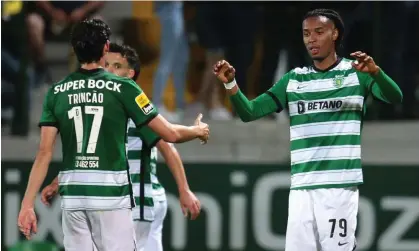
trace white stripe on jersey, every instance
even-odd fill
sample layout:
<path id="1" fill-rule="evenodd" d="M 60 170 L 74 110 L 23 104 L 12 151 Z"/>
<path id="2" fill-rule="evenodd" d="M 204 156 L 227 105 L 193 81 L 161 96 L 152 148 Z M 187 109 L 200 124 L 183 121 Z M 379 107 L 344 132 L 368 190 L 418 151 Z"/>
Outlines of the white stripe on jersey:
<path id="1" fill-rule="evenodd" d="M 60 186 L 61 185 L 87 185 L 108 186 L 119 186 L 128 185 L 129 183 L 127 171 L 115 171 L 93 170 L 83 170 L 77 169 L 75 170 L 65 171 L 61 171 L 58 176 Z"/>
<path id="2" fill-rule="evenodd" d="M 343 82 L 341 86 L 337 87 L 335 86 L 335 82 L 334 78 L 322 79 L 313 80 L 300 82 L 294 79 L 290 79 L 287 87 L 287 92 L 300 93 L 319 92 L 323 91 L 327 91 L 344 88 L 345 87 L 355 86 L 359 85 L 359 81 L 358 77 L 356 73 L 352 73 L 343 78 Z"/>
<path id="3" fill-rule="evenodd" d="M 61 196 L 61 208 L 67 210 L 111 210 L 127 208 L 131 208 L 131 195 L 120 197 L 108 197 L 86 196 Z"/>
<path id="4" fill-rule="evenodd" d="M 308 162 L 328 160 L 351 159 L 361 159 L 361 149 L 360 145 L 339 145 L 337 146 L 327 146 L 306 148 L 302 149 L 296 150 L 291 151 L 291 163 L 292 165 L 304 163 Z"/>
<path id="5" fill-rule="evenodd" d="M 352 67 L 351 63 L 353 62 L 351 60 L 343 59 L 342 60 L 337 66 L 330 70 L 331 71 L 341 71 L 350 70 Z M 305 67 L 301 68 L 296 68 L 292 70 L 297 74 L 305 75 L 308 74 L 316 73 L 318 71 L 316 71 L 311 67 Z"/>
<path id="6" fill-rule="evenodd" d="M 357 120 L 350 120 L 346 121 L 337 121 L 323 122 L 303 124 L 290 127 L 290 137 L 291 141 L 295 140 L 308 138 L 315 137 L 327 136 L 350 135 L 360 135 L 361 127 L 361 122 Z"/>
<path id="7" fill-rule="evenodd" d="M 295 174 L 291 176 L 291 189 L 300 187 L 320 185 L 341 184 L 363 183 L 363 178 L 362 169 L 360 168 L 358 169 L 335 170 L 325 171 L 318 171 L 299 173 Z"/>
<path id="8" fill-rule="evenodd" d="M 132 186 L 134 197 L 140 197 L 141 189 L 141 183 L 133 183 Z M 151 195 L 153 191 L 152 186 L 151 184 L 144 184 L 144 194 L 147 195 Z M 152 197 L 150 196 L 144 196 L 147 197 Z"/>

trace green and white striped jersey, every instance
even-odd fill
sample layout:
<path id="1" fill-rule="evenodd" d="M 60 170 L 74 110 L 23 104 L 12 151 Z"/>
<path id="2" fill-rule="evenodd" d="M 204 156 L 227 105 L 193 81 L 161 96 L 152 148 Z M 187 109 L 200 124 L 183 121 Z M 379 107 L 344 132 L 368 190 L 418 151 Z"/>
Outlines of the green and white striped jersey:
<path id="1" fill-rule="evenodd" d="M 326 71 L 320 71 L 311 67 L 297 68 L 284 75 L 268 92 L 281 107 L 288 106 L 290 119 L 291 161 L 291 189 L 306 189 L 353 186 L 363 183 L 363 176 L 361 166 L 361 131 L 366 99 L 374 86 L 372 77 L 368 74 L 357 72 L 351 65 L 351 61 L 347 59 L 341 59 L 334 65 Z"/>
<path id="2" fill-rule="evenodd" d="M 133 210 L 133 220 L 153 221 L 155 217 L 154 210 L 154 201 L 160 201 L 166 199 L 165 191 L 162 185 L 160 184 L 156 175 L 157 153 L 157 149 L 155 146 L 160 139 L 158 135 L 153 132 L 150 128 L 146 127 L 139 129 L 136 128 L 132 120 L 129 120 L 128 125 L 128 134 L 127 147 L 126 145 L 131 180 L 132 184 L 134 197 L 136 206 Z"/>
<path id="3" fill-rule="evenodd" d="M 62 208 L 66 210 L 112 210 L 124 208 L 132 208 L 132 194 L 129 179 L 125 145 L 127 121 L 130 117 L 138 125 L 145 125 L 157 115 L 157 111 L 144 93 L 133 80 L 117 76 L 100 69 L 86 70 L 80 69 L 51 86 L 45 98 L 39 126 L 58 127 L 62 144 L 62 160 L 61 169 L 58 177 Z"/>

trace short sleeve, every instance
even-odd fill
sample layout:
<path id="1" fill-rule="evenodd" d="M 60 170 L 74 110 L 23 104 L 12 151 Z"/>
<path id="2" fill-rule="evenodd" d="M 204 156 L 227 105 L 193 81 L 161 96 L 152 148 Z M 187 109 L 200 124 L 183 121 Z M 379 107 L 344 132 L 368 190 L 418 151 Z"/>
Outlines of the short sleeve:
<path id="1" fill-rule="evenodd" d="M 50 88 L 45 97 L 43 104 L 42 112 L 41 117 L 39 123 L 39 127 L 46 126 L 53 126 L 58 128 L 58 121 L 55 115 L 54 114 L 54 106 L 53 102 L 54 98 L 52 91 L 54 89 Z"/>
<path id="2" fill-rule="evenodd" d="M 161 138 L 160 136 L 155 133 L 152 129 L 147 126 L 146 126 L 136 129 L 139 130 L 139 135 L 140 137 L 146 145 L 150 148 L 154 147 L 158 142 Z"/>
<path id="3" fill-rule="evenodd" d="M 276 83 L 267 91 L 267 94 L 272 97 L 272 98 L 275 102 L 277 104 L 278 108 L 277 112 L 279 112 L 285 108 L 288 105 L 286 91 L 288 85 L 289 79 L 289 74 L 291 73 L 287 73 Z"/>
<path id="4" fill-rule="evenodd" d="M 158 115 L 157 110 L 148 98 L 147 96 L 135 82 L 131 80 L 124 80 L 122 83 L 120 96 L 119 98 L 123 104 L 129 116 L 134 122 L 137 127 L 142 127 L 140 126 L 146 125 L 154 118 Z"/>

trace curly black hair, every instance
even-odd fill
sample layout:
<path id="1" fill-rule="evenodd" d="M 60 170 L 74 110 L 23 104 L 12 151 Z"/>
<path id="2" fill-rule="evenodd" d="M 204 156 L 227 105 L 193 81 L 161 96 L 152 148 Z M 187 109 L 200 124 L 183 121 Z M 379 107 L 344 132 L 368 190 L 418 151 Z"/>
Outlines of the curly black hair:
<path id="1" fill-rule="evenodd" d="M 78 60 L 80 64 L 87 63 L 98 62 L 103 56 L 103 49 L 109 38 L 111 34 L 111 30 L 107 24 L 101 20 L 97 19 L 93 19 L 89 20 L 85 20 L 81 22 L 76 24 L 73 28 L 71 35 L 71 44 L 73 48 Z"/>

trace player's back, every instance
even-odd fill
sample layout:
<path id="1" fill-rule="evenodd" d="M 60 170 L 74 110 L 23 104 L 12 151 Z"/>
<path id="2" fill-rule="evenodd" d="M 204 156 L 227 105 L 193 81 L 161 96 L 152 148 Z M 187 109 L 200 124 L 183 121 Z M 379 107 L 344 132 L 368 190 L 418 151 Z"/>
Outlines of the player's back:
<path id="1" fill-rule="evenodd" d="M 129 79 L 121 78 L 106 72 L 102 69 L 88 70 L 79 69 L 49 89 L 44 107 L 44 113 L 48 108 L 57 121 L 61 136 L 63 161 L 59 176 L 60 190 L 62 197 L 62 206 L 66 209 L 97 209 L 101 210 L 108 209 L 131 208 L 131 190 L 129 182 L 125 149 L 126 129 L 129 113 L 123 103 L 124 92 L 130 91 L 126 88 L 132 84 Z"/>

